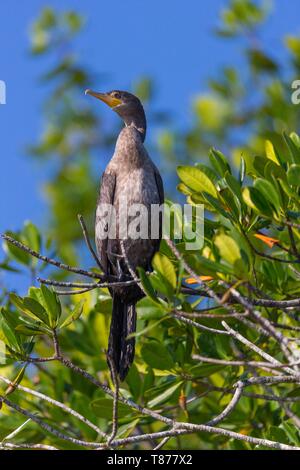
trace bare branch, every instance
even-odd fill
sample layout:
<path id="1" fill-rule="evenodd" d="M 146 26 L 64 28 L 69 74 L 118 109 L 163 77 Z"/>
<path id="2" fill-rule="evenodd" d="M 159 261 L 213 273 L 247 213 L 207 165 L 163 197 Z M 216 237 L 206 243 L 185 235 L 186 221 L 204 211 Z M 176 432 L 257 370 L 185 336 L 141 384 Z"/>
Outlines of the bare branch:
<path id="1" fill-rule="evenodd" d="M 278 361 L 251 342 L 243 336 L 231 328 L 229 326 L 225 321 L 222 321 L 222 324 L 227 331 L 228 331 L 231 336 L 244 344 L 259 355 L 274 365 L 278 365 L 282 366 L 282 363 Z M 295 372 L 291 369 L 288 370 L 293 374 L 295 374 Z"/>
<path id="2" fill-rule="evenodd" d="M 189 434 L 195 432 L 206 432 L 214 434 L 226 436 L 230 438 L 244 441 L 254 445 L 258 445 L 281 450 L 300 450 L 300 447 L 292 446 L 284 444 L 274 441 L 252 437 L 247 435 L 237 433 L 226 429 L 213 427 L 213 426 L 202 425 L 198 425 L 197 431 L 192 429 L 183 429 L 179 427 L 175 429 L 166 431 L 156 432 L 155 433 L 133 436 L 127 438 L 116 440 L 112 443 L 112 447 L 118 447 L 127 444 L 131 444 L 152 439 L 163 439 L 166 437 L 173 437 L 184 434 Z M 106 447 L 100 444 L 99 448 Z"/>
<path id="3" fill-rule="evenodd" d="M 119 401 L 125 404 L 143 414 L 152 417 L 153 419 L 161 421 L 168 425 L 173 426 L 175 422 L 171 419 L 163 416 L 160 414 L 145 407 L 141 406 L 137 404 L 131 400 L 126 398 L 119 394 Z M 74 364 L 68 359 L 61 357 L 59 361 L 72 370 L 77 373 L 83 376 L 97 387 L 101 388 L 103 391 L 113 398 L 114 394 L 112 390 L 108 387 L 100 382 L 90 374 L 81 368 Z"/>
<path id="4" fill-rule="evenodd" d="M 225 419 L 233 410 L 236 406 L 241 398 L 244 385 L 243 382 L 238 382 L 236 389 L 232 398 L 230 402 L 227 406 L 218 416 L 206 423 L 206 425 L 210 426 L 214 426 Z"/>
<path id="5" fill-rule="evenodd" d="M 84 423 L 91 428 L 98 434 L 106 438 L 107 436 L 100 428 L 79 413 L 66 405 L 54 399 L 49 397 L 46 395 L 19 384 L 14 384 L 10 382 L 10 380 L 0 375 L 0 379 L 7 384 L 13 386 L 15 389 L 23 391 L 42 400 L 46 401 L 59 408 L 63 409 L 66 413 L 70 414 L 76 418 Z"/>
<path id="6" fill-rule="evenodd" d="M 258 311 L 254 309 L 251 302 L 246 299 L 233 287 L 231 287 L 231 293 L 238 301 L 242 305 L 249 311 L 251 315 L 269 334 L 275 338 L 283 352 L 289 361 L 291 355 L 288 349 L 288 343 L 286 339 L 281 332 L 277 331 L 275 327 L 271 324 L 269 320 L 263 317 Z M 228 284 L 223 281 L 220 281 L 220 284 L 226 287 L 229 287 Z"/>
<path id="7" fill-rule="evenodd" d="M 112 286 L 128 286 L 136 284 L 135 280 L 122 281 L 118 281 L 115 276 L 109 276 L 103 275 L 103 279 L 110 281 L 108 282 L 87 283 L 65 282 L 47 279 L 45 279 L 38 277 L 37 279 L 40 283 L 49 285 L 62 287 L 81 288 L 91 289 L 98 288 L 104 288 Z"/>
<path id="8" fill-rule="evenodd" d="M 219 319 L 236 318 L 242 318 L 249 315 L 248 312 L 238 313 L 228 313 L 222 314 L 214 313 L 216 314 L 210 313 L 206 313 L 212 310 L 219 309 L 220 307 L 218 306 L 206 309 L 200 310 L 196 310 L 192 312 L 187 312 L 179 310 L 174 310 L 174 312 L 179 314 L 188 318 L 196 318 L 194 319 L 200 318 L 198 319 L 205 318 Z"/>
<path id="9" fill-rule="evenodd" d="M 252 385 L 276 385 L 280 383 L 300 383 L 300 374 L 296 375 L 298 376 L 287 375 L 287 376 L 283 375 L 277 376 L 268 376 L 256 377 L 252 377 L 248 379 L 245 379 L 242 381 L 245 387 Z"/>
<path id="10" fill-rule="evenodd" d="M 189 319 L 182 315 L 178 313 L 177 314 L 178 311 L 175 312 L 177 313 L 170 312 L 170 315 L 175 318 L 185 323 L 195 327 L 196 328 L 201 330 L 206 331 L 217 334 L 227 335 L 229 334 L 227 331 L 221 330 L 216 329 L 205 326 L 198 323 L 190 319 Z"/>
<path id="11" fill-rule="evenodd" d="M 49 445 L 43 444 L 32 444 L 28 443 L 18 444 L 3 442 L 1 443 L 0 444 L 0 449 L 7 450 L 20 449 L 24 449 L 43 450 L 58 450 L 57 448 Z"/>
<path id="12" fill-rule="evenodd" d="M 169 441 L 170 437 L 171 437 L 173 436 L 168 436 L 164 438 L 163 438 L 161 442 L 156 446 L 152 449 L 155 450 L 163 449 L 161 448 Z"/>
<path id="13" fill-rule="evenodd" d="M 29 418 L 37 424 L 43 429 L 59 438 L 73 443 L 77 445 L 92 448 L 98 446 L 99 444 L 89 442 L 74 438 L 65 434 L 53 427 L 46 423 L 40 418 L 34 414 L 22 408 L 17 404 L 9 400 L 5 397 L 0 397 L 1 401 L 9 407 L 14 409 L 25 416 Z"/>
<path id="14" fill-rule="evenodd" d="M 271 369 L 274 368 L 281 368 L 292 367 L 292 366 L 300 364 L 300 360 L 290 364 L 281 364 L 275 365 L 269 362 L 247 361 L 248 360 L 242 361 L 230 361 L 214 358 L 203 356 L 196 354 L 195 353 L 192 357 L 193 359 L 198 360 L 202 362 L 212 363 L 217 364 L 231 366 L 237 366 L 256 367 L 258 368 L 263 367 L 267 367 Z"/>

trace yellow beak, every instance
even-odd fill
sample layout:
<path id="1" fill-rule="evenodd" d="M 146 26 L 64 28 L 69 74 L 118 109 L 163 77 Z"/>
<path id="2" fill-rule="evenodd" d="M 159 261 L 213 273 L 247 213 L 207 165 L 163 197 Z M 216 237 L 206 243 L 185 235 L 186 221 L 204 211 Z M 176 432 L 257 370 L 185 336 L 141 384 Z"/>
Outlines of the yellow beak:
<path id="1" fill-rule="evenodd" d="M 101 93 L 93 91 L 94 90 L 87 89 L 85 92 L 86 95 L 90 95 L 102 101 L 108 105 L 109 107 L 113 108 L 118 105 L 122 104 L 122 101 L 109 95 L 105 93 Z"/>

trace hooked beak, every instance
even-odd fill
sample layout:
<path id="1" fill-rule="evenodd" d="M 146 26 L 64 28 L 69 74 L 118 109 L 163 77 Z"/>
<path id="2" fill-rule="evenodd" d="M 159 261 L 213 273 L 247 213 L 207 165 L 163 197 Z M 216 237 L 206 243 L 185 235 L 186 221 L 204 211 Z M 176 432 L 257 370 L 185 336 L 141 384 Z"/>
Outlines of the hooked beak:
<path id="1" fill-rule="evenodd" d="M 109 94 L 96 92 L 92 90 L 88 89 L 85 92 L 86 95 L 90 95 L 102 101 L 108 105 L 109 107 L 113 108 L 123 103 L 122 102 L 122 101 L 116 98 L 110 96 Z"/>

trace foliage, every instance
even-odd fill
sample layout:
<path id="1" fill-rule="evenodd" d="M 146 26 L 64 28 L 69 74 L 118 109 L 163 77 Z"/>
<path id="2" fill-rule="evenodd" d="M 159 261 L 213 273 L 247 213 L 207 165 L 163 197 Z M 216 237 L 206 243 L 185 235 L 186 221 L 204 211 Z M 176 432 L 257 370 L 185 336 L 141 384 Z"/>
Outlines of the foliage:
<path id="1" fill-rule="evenodd" d="M 288 83 L 281 79 L 283 68 L 254 42 L 244 51 L 248 77 L 243 77 L 235 67 L 225 68 L 219 79 L 210 81 L 210 92 L 195 98 L 193 106 L 195 118 L 191 129 L 186 132 L 168 129 L 160 136 L 159 147 L 174 174 L 175 160 L 181 163 L 177 170 L 179 181 L 177 188 L 190 205 L 205 204 L 204 245 L 197 251 L 186 250 L 186 234 L 174 245 L 165 239 L 153 261 L 153 274 L 139 270 L 139 277 L 146 295 L 138 304 L 137 348 L 135 362 L 119 391 L 118 430 L 110 445 L 147 448 L 147 438 L 130 442 L 135 432 L 147 435 L 172 429 L 172 419 L 185 431 L 166 440 L 163 448 L 235 449 L 270 448 L 269 440 L 300 448 L 299 423 L 299 370 L 295 362 L 299 362 L 300 242 L 299 220 L 300 162 L 300 138 L 296 133 L 300 109 L 290 103 Z M 0 369 L 2 403 L 0 442 L 17 429 L 13 442 L 49 445 L 61 449 L 84 448 L 106 445 L 112 429 L 114 386 L 107 367 L 105 354 L 111 311 L 111 299 L 105 286 L 79 295 L 61 296 L 42 283 L 41 287 L 30 286 L 25 297 L 3 289 L 1 294 L 0 339 L 6 346 L 6 361 Z M 54 247 L 64 261 L 75 264 L 76 243 L 83 239 L 77 220 L 78 211 L 90 218 L 95 206 L 94 150 L 111 149 L 111 135 L 104 134 L 99 116 L 95 116 L 81 97 L 83 88 L 92 83 L 91 75 L 63 45 L 79 33 L 84 22 L 75 12 L 58 14 L 47 8 L 32 29 L 32 51 L 35 56 L 54 54 L 56 64 L 43 78 L 53 86 L 51 98 L 45 107 L 45 130 L 39 143 L 31 148 L 34 157 L 53 160 L 56 171 L 46 187 L 50 205 L 51 230 L 45 240 L 36 226 L 28 221 L 18 233 L 6 232 L 9 236 L 38 252 L 52 256 Z M 224 12 L 218 34 L 230 41 L 233 37 L 254 37 L 268 11 L 249 1 L 232 0 Z M 6 240 L 1 270 L 21 272 L 27 270 L 30 281 L 47 270 L 48 276 L 62 278 L 62 274 Z M 288 38 L 287 43 L 292 59 L 289 73 L 293 76 L 299 71 L 300 51 L 296 38 Z M 213 433 L 198 428 L 186 435 L 185 423 L 204 425 L 217 417 Z M 62 408 L 21 388 L 28 387 L 62 403 Z M 136 87 L 144 97 L 150 97 L 151 82 L 144 80 Z M 22 428 L 28 416 L 12 409 L 17 406 L 33 414 Z M 88 423 L 70 413 L 69 408 L 84 416 Z M 38 417 L 51 428 L 43 428 L 33 419 Z M 90 273 L 100 277 L 99 271 L 93 268 Z M 242 390 L 235 403 L 231 397 Z M 152 413 L 159 413 L 165 420 L 159 418 Z M 255 86 L 245 86 L 255 80 Z M 148 410 L 144 413 L 136 404 Z"/>

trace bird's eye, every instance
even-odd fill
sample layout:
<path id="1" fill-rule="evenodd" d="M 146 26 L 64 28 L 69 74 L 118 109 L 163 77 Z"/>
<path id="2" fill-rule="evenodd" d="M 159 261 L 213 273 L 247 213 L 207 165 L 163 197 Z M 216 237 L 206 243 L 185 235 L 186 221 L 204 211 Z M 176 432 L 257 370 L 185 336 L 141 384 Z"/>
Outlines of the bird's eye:
<path id="1" fill-rule="evenodd" d="M 121 99 L 121 96 L 119 92 L 114 92 L 112 96 L 114 97 L 112 98 Z"/>

